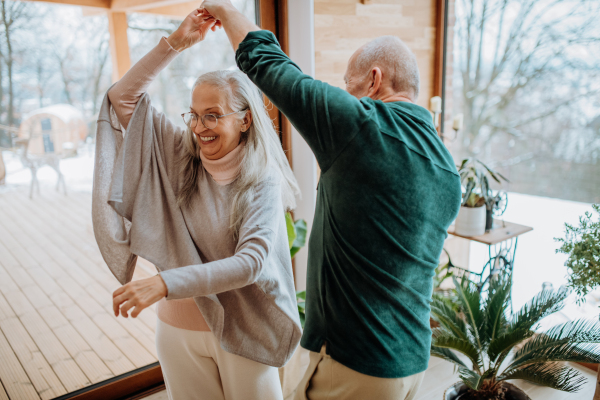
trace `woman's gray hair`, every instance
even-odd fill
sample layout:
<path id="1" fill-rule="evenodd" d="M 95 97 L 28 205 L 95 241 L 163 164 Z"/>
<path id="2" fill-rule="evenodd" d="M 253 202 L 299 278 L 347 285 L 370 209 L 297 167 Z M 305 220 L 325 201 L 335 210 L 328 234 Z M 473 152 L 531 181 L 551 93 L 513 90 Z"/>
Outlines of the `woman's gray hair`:
<path id="1" fill-rule="evenodd" d="M 404 92 L 413 94 L 413 100 L 417 99 L 419 92 L 419 71 L 415 55 L 402 40 L 395 36 L 388 35 L 377 38 L 366 44 L 359 53 L 354 61 L 354 70 L 360 73 L 366 72 L 376 66 L 380 68 L 384 75 L 389 77 L 389 83 L 394 91 L 398 93 Z"/>
<path id="2" fill-rule="evenodd" d="M 225 92 L 228 98 L 228 105 L 232 111 L 249 109 L 252 115 L 252 123 L 246 132 L 242 133 L 242 139 L 245 143 L 244 155 L 240 167 L 240 175 L 234 182 L 231 200 L 230 229 L 237 239 L 244 216 L 253 197 L 256 186 L 267 178 L 267 171 L 274 170 L 281 184 L 282 212 L 294 209 L 296 205 L 295 196 L 300 194 L 298 185 L 281 146 L 280 141 L 265 107 L 261 93 L 245 74 L 238 70 L 220 70 L 201 75 L 193 85 L 192 92 L 199 84 L 207 84 Z M 188 206 L 191 198 L 198 190 L 198 179 L 203 170 L 200 158 L 200 147 L 192 130 L 188 128 L 184 134 L 183 141 L 186 153 L 182 160 L 183 184 L 178 196 L 178 204 Z M 245 114 L 239 113 L 238 118 L 243 119 Z"/>

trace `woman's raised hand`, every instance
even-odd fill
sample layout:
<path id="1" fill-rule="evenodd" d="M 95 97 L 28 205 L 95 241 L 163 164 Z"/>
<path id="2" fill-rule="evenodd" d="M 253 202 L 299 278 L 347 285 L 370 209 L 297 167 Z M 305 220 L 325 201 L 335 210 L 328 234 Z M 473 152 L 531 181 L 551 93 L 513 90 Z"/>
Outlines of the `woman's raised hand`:
<path id="1" fill-rule="evenodd" d="M 132 308 L 131 317 L 136 318 L 142 310 L 157 302 L 168 295 L 168 289 L 161 276 L 159 275 L 153 277 L 130 282 L 115 290 L 113 294 L 113 308 L 115 316 L 121 315 L 127 319 L 128 313 Z"/>
<path id="2" fill-rule="evenodd" d="M 215 31 L 220 26 L 220 22 L 202 8 L 199 8 L 192 11 L 184 20 L 175 32 L 174 32 L 166 39 L 175 50 L 180 51 L 191 47 L 200 41 L 204 40 L 209 30 Z"/>

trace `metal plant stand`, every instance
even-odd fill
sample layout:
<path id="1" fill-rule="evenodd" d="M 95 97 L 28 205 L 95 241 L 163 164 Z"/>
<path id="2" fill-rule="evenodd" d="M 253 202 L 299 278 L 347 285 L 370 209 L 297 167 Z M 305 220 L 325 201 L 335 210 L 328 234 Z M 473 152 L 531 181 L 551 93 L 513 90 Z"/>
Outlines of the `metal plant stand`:
<path id="1" fill-rule="evenodd" d="M 512 276 L 517 245 L 519 236 L 533 230 L 532 227 L 504 221 L 495 219 L 491 230 L 480 236 L 469 237 L 458 235 L 454 232 L 454 225 L 447 232 L 452 235 L 476 242 L 488 245 L 488 250 L 489 258 L 480 273 L 474 272 L 454 265 L 453 269 L 457 269 L 464 274 L 468 274 L 470 278 L 477 286 L 480 292 L 487 290 L 491 280 L 499 276 Z"/>

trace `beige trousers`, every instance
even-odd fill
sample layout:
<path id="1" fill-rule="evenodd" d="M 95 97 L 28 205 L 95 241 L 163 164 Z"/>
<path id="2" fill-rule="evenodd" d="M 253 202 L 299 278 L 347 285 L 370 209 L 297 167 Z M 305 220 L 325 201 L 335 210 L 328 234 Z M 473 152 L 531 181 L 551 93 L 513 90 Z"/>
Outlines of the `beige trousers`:
<path id="1" fill-rule="evenodd" d="M 366 375 L 353 370 L 334 360 L 327 354 L 323 344 L 320 353 L 310 351 L 310 363 L 304 376 L 297 387 L 294 400 L 412 400 L 415 396 L 423 379 L 425 372 L 402 378 L 381 378 Z"/>
<path id="2" fill-rule="evenodd" d="M 176 328 L 157 319 L 156 338 L 156 344 L 158 356 L 165 381 L 167 393 L 170 400 L 283 400 L 282 392 L 278 369 L 235 355 L 225 352 L 212 332 L 194 331 Z"/>

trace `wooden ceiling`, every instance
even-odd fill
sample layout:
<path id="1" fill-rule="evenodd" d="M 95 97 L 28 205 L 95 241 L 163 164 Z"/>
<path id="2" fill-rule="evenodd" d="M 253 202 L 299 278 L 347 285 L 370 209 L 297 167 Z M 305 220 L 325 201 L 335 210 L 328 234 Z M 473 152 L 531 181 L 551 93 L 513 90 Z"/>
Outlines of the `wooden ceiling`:
<path id="1" fill-rule="evenodd" d="M 183 19 L 192 10 L 200 5 L 202 0 L 191 1 L 183 0 L 44 0 L 44 2 L 51 3 L 78 6 L 82 7 L 85 15 L 99 15 L 106 12 L 137 12 L 162 15 L 176 19 Z M 26 0 L 29 1 L 41 1 L 39 0 Z"/>

